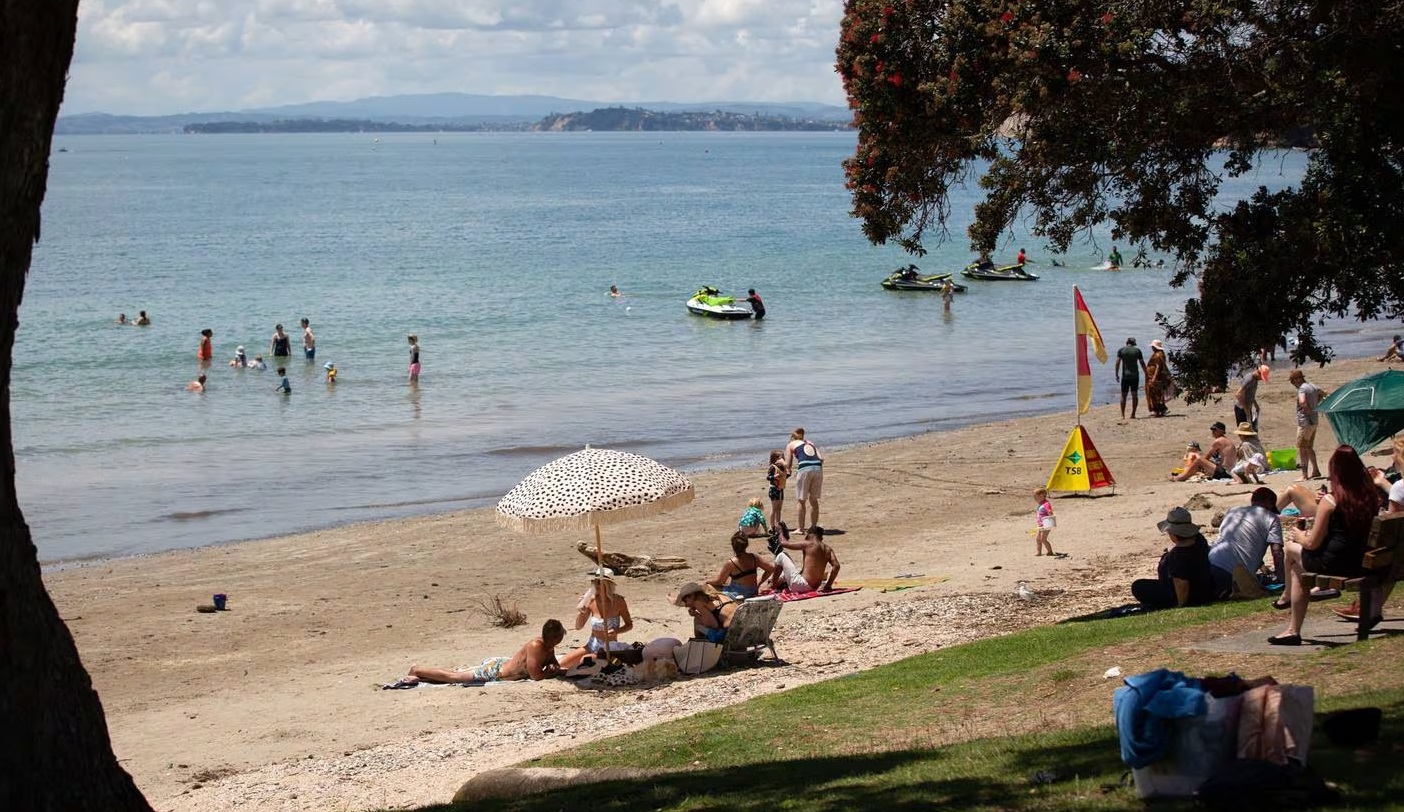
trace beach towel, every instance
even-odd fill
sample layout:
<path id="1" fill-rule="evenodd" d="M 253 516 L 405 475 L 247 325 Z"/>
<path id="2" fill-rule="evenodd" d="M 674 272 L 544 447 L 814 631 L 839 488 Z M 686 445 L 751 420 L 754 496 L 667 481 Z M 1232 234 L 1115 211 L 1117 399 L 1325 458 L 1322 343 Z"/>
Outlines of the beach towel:
<path id="1" fill-rule="evenodd" d="M 837 588 L 827 591 L 816 591 L 801 593 L 793 593 L 788 590 L 773 594 L 775 599 L 782 602 L 792 602 L 824 597 L 858 591 L 863 587 L 848 587 L 844 588 Z"/>

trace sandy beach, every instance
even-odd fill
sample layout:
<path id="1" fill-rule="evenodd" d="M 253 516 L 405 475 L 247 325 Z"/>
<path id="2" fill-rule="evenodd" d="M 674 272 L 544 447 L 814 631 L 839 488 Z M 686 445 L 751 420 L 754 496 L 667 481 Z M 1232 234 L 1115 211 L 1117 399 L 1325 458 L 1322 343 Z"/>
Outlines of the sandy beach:
<path id="1" fill-rule="evenodd" d="M 840 583 L 918 573 L 940 582 L 894 592 L 875 589 L 786 605 L 774 635 L 783 664 L 714 673 L 659 686 L 590 690 L 565 681 L 381 691 L 374 686 L 402 675 L 411 663 L 454 666 L 513 651 L 549 617 L 570 621 L 590 563 L 572 548 L 585 535 L 520 536 L 497 527 L 490 510 L 348 526 L 290 537 L 91 564 L 48 573 L 45 578 L 101 695 L 117 754 L 157 810 L 357 809 L 443 802 L 472 774 L 597 738 L 954 644 L 1129 602 L 1129 580 L 1152 575 L 1163 540 L 1154 527 L 1168 509 L 1202 493 L 1211 506 L 1194 512 L 1206 524 L 1214 511 L 1246 502 L 1252 485 L 1167 482 L 1187 439 L 1208 443 L 1210 421 L 1232 422 L 1231 395 L 1193 407 L 1174 400 L 1167 418 L 1121 420 L 1116 406 L 1099 406 L 1082 419 L 1118 484 L 1107 498 L 1056 498 L 1053 545 L 1065 558 L 1034 557 L 1032 490 L 1045 482 L 1075 421 L 1069 413 L 978 426 L 841 450 L 827 448 L 821 524 L 844 532 L 829 539 L 844 561 Z M 729 553 L 728 538 L 749 497 L 764 495 L 764 465 L 696 476 L 696 502 L 658 517 L 605 529 L 605 547 L 631 553 L 685 557 L 691 569 L 620 582 L 636 620 L 632 640 L 689 636 L 691 620 L 667 598 L 683 582 L 711 577 Z M 1263 442 L 1268 449 L 1293 446 L 1295 427 L 1287 364 L 1279 362 L 1259 393 Z M 495 629 L 477 604 L 492 595 L 507 598 L 527 613 L 528 625 L 513 630 Z M 1354 359 L 1307 371 L 1308 379 L 1328 389 L 1383 365 Z M 1046 592 L 1065 591 L 1036 604 L 1020 603 L 1013 594 L 1020 580 Z M 194 612 L 216 592 L 228 593 L 230 611 L 211 615 Z M 1327 458 L 1336 442 L 1324 420 L 1316 450 Z M 823 448 L 824 428 L 795 418 Z M 1268 485 L 1280 491 L 1296 473 L 1269 475 Z"/>

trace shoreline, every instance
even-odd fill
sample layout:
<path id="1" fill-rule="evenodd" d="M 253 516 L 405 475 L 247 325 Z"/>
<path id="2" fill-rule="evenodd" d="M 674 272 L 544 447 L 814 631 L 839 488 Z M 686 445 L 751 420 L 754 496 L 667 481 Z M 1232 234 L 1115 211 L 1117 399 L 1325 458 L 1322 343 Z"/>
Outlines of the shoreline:
<path id="1" fill-rule="evenodd" d="M 1045 481 L 1074 422 L 1068 412 L 986 423 L 830 451 L 821 524 L 846 531 L 832 540 L 845 565 L 838 584 L 919 572 L 932 583 L 888 594 L 874 588 L 785 606 L 774 634 L 783 664 L 634 688 L 589 690 L 561 681 L 464 689 L 371 690 L 416 663 L 452 666 L 511 651 L 545 618 L 562 615 L 579 597 L 589 564 L 572 546 L 585 534 L 521 537 L 496 527 L 491 508 L 359 524 L 291 536 L 112 560 L 44 575 L 104 703 L 115 751 L 155 806 L 171 810 L 389 807 L 443 801 L 471 774 L 582 742 L 939 648 L 1130 601 L 1129 581 L 1152 574 L 1163 542 L 1154 526 L 1170 507 L 1199 496 L 1215 509 L 1245 503 L 1253 486 L 1224 483 L 1169 483 L 1165 477 L 1189 437 L 1204 439 L 1209 423 L 1231 411 L 1228 402 L 1187 407 L 1174 400 L 1169 418 L 1120 421 L 1115 406 L 1098 406 L 1082 418 L 1117 481 L 1116 494 L 1092 499 L 1056 498 L 1053 546 L 1068 558 L 1034 558 L 1027 532 L 1033 512 L 1032 490 Z M 726 540 L 748 497 L 762 494 L 763 473 L 748 468 L 698 474 L 693 505 L 605 530 L 605 546 L 613 551 L 686 557 L 690 569 L 620 583 L 636 622 L 634 640 L 689 636 L 688 618 L 667 600 L 681 582 L 711 577 L 729 552 Z M 1291 390 L 1280 369 L 1260 390 L 1266 446 L 1292 444 Z M 506 596 L 528 615 L 527 627 L 496 629 L 474 606 L 492 595 Z M 1309 371 L 1309 378 L 1328 389 L 1382 365 L 1357 359 Z M 1019 580 L 1059 597 L 1028 607 L 1012 595 Z M 207 616 L 193 611 L 214 592 L 227 592 L 231 611 Z M 1268 486 L 1281 489 L 1295 474 L 1270 475 Z M 1317 440 L 1318 452 L 1332 447 L 1329 425 Z M 567 646 L 583 637 L 568 629 Z"/>

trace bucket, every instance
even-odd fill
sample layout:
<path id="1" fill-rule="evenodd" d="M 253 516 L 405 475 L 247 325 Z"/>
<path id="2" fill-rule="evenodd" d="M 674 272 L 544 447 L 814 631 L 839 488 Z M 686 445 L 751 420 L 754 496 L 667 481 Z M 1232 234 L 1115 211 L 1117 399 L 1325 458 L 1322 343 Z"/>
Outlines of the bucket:
<path id="1" fill-rule="evenodd" d="M 1295 448 L 1283 448 L 1271 450 L 1268 456 L 1271 469 L 1280 471 L 1297 469 L 1297 456 Z"/>

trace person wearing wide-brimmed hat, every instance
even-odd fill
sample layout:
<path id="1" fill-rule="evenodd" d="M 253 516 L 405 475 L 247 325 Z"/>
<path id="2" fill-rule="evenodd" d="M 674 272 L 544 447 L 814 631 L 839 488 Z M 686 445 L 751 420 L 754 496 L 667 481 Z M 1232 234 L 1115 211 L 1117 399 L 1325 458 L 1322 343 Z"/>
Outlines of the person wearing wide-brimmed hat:
<path id="1" fill-rule="evenodd" d="M 608 568 L 599 568 L 589 573 L 591 585 L 582 595 L 578 603 L 574 628 L 580 630 L 589 622 L 591 634 L 585 645 L 560 657 L 561 667 L 567 670 L 580 663 L 586 656 L 604 653 L 607 641 L 610 651 L 622 651 L 631 648 L 630 644 L 619 641 L 619 636 L 633 629 L 633 623 L 625 597 L 615 590 L 612 570 Z"/>
<path id="2" fill-rule="evenodd" d="M 1193 522 L 1191 512 L 1181 506 L 1169 511 L 1165 520 L 1158 523 L 1158 528 L 1172 543 L 1162 556 L 1157 569 L 1157 579 L 1138 579 L 1131 584 L 1131 591 L 1137 601 L 1148 608 L 1156 609 L 1207 604 L 1213 601 L 1214 589 L 1209 560 L 1209 545 L 1200 531 L 1200 525 Z"/>
<path id="3" fill-rule="evenodd" d="M 1235 404 L 1234 409 L 1235 421 L 1239 423 L 1250 423 L 1255 432 L 1258 428 L 1259 407 L 1256 399 L 1256 393 L 1259 382 L 1268 380 L 1270 373 L 1270 367 L 1262 365 L 1255 368 L 1241 379 L 1240 384 L 1235 394 Z"/>
<path id="4" fill-rule="evenodd" d="M 1248 422 L 1241 422 L 1235 431 L 1240 441 L 1237 450 L 1239 462 L 1229 472 L 1239 481 L 1245 484 L 1250 482 L 1262 484 L 1261 474 L 1269 470 L 1265 451 L 1252 424 Z"/>
<path id="5" fill-rule="evenodd" d="M 681 587 L 673 600 L 674 605 L 685 607 L 694 621 L 694 637 L 715 642 L 722 641 L 739 605 L 739 601 L 720 595 L 708 585 L 695 582 L 687 582 Z"/>

